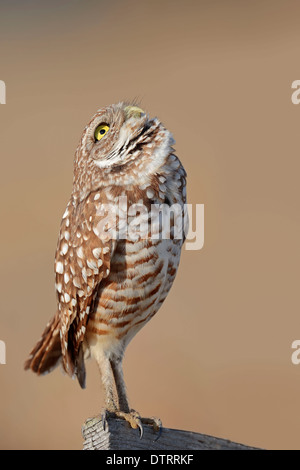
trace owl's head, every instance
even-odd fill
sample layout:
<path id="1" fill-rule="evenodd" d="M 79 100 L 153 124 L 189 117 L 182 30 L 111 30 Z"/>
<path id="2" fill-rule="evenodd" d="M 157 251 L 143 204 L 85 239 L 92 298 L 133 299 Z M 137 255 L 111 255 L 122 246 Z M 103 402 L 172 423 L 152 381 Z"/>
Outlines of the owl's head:
<path id="1" fill-rule="evenodd" d="M 74 184 L 77 190 L 86 188 L 88 183 L 94 187 L 104 178 L 112 174 L 115 181 L 127 172 L 134 171 L 139 181 L 142 176 L 137 174 L 137 169 L 147 164 L 147 172 L 152 172 L 161 165 L 174 142 L 172 135 L 161 123 L 157 118 L 151 119 L 140 107 L 122 102 L 101 109 L 95 114 L 85 128 L 75 156 L 74 179 Z"/>

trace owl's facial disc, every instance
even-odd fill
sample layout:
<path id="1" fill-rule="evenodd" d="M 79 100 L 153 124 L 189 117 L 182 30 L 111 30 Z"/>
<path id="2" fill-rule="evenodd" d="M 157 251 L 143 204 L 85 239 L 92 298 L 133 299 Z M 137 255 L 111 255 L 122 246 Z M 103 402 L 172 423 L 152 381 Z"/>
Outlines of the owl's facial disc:
<path id="1" fill-rule="evenodd" d="M 137 143 L 142 144 L 141 137 L 145 129 L 148 117 L 142 109 L 136 106 L 130 105 L 120 105 L 111 114 L 111 116 L 107 115 L 101 117 L 107 121 L 103 121 L 94 128 L 95 146 L 92 152 L 92 157 L 99 168 L 106 168 L 115 165 L 122 165 L 131 157 L 136 148 Z"/>
<path id="2" fill-rule="evenodd" d="M 142 152 L 144 141 L 146 138 L 145 134 L 149 128 L 149 117 L 144 110 L 134 105 L 130 105 L 126 103 L 119 103 L 116 105 L 112 105 L 99 111 L 92 119 L 88 128 L 86 135 L 86 149 L 94 163 L 99 168 L 108 168 L 112 166 L 121 165 L 125 164 L 132 156 L 137 151 Z"/>

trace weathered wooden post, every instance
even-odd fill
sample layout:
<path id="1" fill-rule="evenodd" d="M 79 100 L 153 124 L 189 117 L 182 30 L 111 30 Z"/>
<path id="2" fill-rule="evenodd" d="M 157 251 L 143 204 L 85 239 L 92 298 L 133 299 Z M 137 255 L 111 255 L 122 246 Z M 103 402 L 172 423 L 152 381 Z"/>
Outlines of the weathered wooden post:
<path id="1" fill-rule="evenodd" d="M 140 439 L 139 429 L 132 429 L 124 420 L 112 418 L 108 419 L 104 431 L 101 417 L 99 416 L 87 420 L 83 426 L 82 431 L 84 441 L 83 450 L 164 450 L 168 451 L 179 450 L 257 450 L 257 449 L 223 439 L 218 438 L 193 432 L 164 428 L 162 430 L 161 436 L 157 440 L 157 434 L 153 429 L 151 425 L 143 425 L 143 437 Z"/>

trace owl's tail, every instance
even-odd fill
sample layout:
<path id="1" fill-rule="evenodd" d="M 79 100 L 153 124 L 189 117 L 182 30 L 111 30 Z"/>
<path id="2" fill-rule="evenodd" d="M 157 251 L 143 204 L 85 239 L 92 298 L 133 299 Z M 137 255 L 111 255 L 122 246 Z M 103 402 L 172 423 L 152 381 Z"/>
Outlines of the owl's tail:
<path id="1" fill-rule="evenodd" d="M 55 315 L 53 319 L 48 323 L 43 333 L 41 338 L 31 352 L 29 357 L 24 365 L 25 370 L 30 369 L 39 375 L 49 372 L 55 368 L 58 364 L 61 358 L 61 346 L 59 328 L 60 324 L 58 315 Z"/>

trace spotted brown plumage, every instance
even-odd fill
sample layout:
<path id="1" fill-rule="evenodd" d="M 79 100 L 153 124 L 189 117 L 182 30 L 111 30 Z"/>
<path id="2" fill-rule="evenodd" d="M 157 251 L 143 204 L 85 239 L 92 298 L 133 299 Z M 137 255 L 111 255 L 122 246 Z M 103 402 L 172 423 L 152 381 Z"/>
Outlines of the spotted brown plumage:
<path id="1" fill-rule="evenodd" d="M 81 387 L 85 386 L 85 358 L 90 355 L 96 359 L 100 369 L 105 395 L 105 409 L 127 419 L 133 427 L 141 426 L 140 416 L 135 412 L 130 411 L 122 371 L 122 361 L 125 349 L 131 339 L 156 313 L 167 296 L 176 275 L 185 233 L 184 205 L 186 201 L 186 173 L 174 152 L 172 135 L 156 118 L 150 119 L 140 108 L 122 103 L 99 110 L 85 128 L 75 155 L 73 189 L 70 199 L 62 218 L 55 260 L 55 282 L 57 298 L 57 311 L 25 364 L 25 368 L 40 374 L 48 372 L 61 362 L 64 369 L 70 376 L 77 376 Z M 166 214 L 170 224 L 166 230 L 161 218 Z M 157 219 L 153 217 L 158 207 L 162 211 Z"/>

